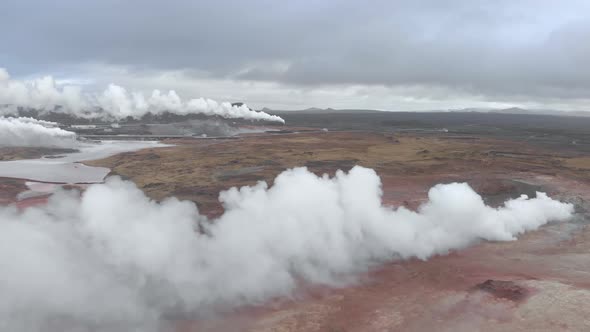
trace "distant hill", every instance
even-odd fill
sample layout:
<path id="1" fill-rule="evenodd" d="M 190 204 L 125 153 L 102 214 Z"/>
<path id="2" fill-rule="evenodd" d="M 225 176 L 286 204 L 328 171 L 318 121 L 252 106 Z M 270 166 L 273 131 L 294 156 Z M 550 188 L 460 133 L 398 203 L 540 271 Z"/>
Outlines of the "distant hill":
<path id="1" fill-rule="evenodd" d="M 498 109 L 487 109 L 469 108 L 454 110 L 450 110 L 453 112 L 470 112 L 485 113 L 508 114 L 536 115 L 570 116 L 590 117 L 590 111 L 568 111 L 554 110 L 532 109 L 527 109 L 516 107 L 510 107 L 512 108 Z"/>
<path id="2" fill-rule="evenodd" d="M 275 110 L 267 108 L 263 108 L 262 111 L 272 114 L 276 115 L 293 113 L 294 112 L 300 114 L 339 114 L 362 113 L 381 113 L 386 111 L 367 109 L 336 109 L 330 108 L 324 109 L 312 107 L 313 108 L 309 108 L 301 110 Z"/>
<path id="3" fill-rule="evenodd" d="M 489 111 L 493 113 L 510 114 L 531 114 L 534 112 L 533 111 L 517 107 L 512 107 L 510 108 L 494 110 Z"/>
<path id="4" fill-rule="evenodd" d="M 553 110 L 531 109 L 527 109 L 516 107 L 512 107 L 510 108 L 501 109 L 483 108 L 468 108 L 444 110 L 413 111 L 409 113 L 438 112 L 474 113 L 516 114 L 525 115 L 542 115 L 565 116 L 573 116 L 590 117 L 590 111 L 567 111 Z M 366 109 L 336 109 L 330 108 L 324 109 L 315 107 L 299 110 L 279 110 L 267 108 L 266 107 L 261 110 L 271 114 L 279 115 L 292 113 L 294 112 L 300 114 L 340 114 L 363 113 L 376 113 L 387 112 L 389 111 Z M 404 113 L 408 111 L 400 111 Z"/>

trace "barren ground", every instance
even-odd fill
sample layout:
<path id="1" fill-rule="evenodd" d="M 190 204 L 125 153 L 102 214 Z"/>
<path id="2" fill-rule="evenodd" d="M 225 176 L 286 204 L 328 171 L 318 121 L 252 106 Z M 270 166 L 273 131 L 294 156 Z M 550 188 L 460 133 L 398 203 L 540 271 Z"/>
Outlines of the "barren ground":
<path id="1" fill-rule="evenodd" d="M 361 277 L 358 284 L 336 289 L 304 289 L 292 299 L 280 299 L 262 308 L 248 308 L 208 320 L 170 322 L 170 329 L 176 331 L 430 331 L 434 329 L 442 331 L 586 331 L 590 329 L 590 254 L 590 230 L 584 215 L 590 195 L 590 160 L 585 153 L 494 138 L 430 135 L 426 136 L 357 132 L 318 132 L 301 134 L 259 135 L 228 140 L 177 140 L 174 147 L 126 153 L 87 164 L 112 167 L 112 173 L 131 179 L 151 197 L 157 199 L 172 196 L 195 201 L 203 213 L 216 216 L 223 211 L 217 200 L 217 192 L 232 186 L 250 185 L 260 180 L 271 181 L 279 173 L 288 167 L 305 166 L 317 173 L 330 173 L 357 165 L 374 168 L 383 179 L 384 204 L 415 207 L 426 198 L 427 189 L 438 182 L 467 181 L 491 204 L 499 204 L 507 198 L 541 189 L 558 198 L 576 203 L 580 216 L 572 222 L 551 225 L 525 235 L 517 241 L 506 243 L 484 243 L 424 262 L 415 260 L 392 263 Z"/>
<path id="2" fill-rule="evenodd" d="M 59 157 L 59 155 L 67 153 L 75 152 L 75 149 L 61 148 L 50 148 L 28 147 L 0 147 L 0 161 L 16 160 L 23 159 L 34 159 L 39 158 L 44 156 L 48 156 Z"/>

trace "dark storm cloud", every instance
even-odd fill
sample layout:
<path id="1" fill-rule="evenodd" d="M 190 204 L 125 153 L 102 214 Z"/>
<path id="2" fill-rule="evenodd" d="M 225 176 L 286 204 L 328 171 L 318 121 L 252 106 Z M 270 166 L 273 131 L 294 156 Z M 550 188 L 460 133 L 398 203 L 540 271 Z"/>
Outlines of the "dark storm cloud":
<path id="1" fill-rule="evenodd" d="M 294 1 L 288 2 L 266 1 L 82 1 L 70 0 L 42 1 L 4 0 L 0 5 L 2 16 L 0 23 L 0 66 L 8 67 L 15 75 L 25 75 L 35 71 L 59 70 L 68 66 L 89 63 L 123 66 L 134 69 L 194 71 L 215 78 L 270 81 L 311 86 L 322 84 L 372 84 L 392 86 L 420 85 L 445 87 L 488 96 L 516 95 L 525 96 L 549 96 L 557 98 L 588 98 L 590 85 L 590 6 L 587 1 L 535 1 L 531 0 L 511 1 L 462 0 L 440 1 Z"/>

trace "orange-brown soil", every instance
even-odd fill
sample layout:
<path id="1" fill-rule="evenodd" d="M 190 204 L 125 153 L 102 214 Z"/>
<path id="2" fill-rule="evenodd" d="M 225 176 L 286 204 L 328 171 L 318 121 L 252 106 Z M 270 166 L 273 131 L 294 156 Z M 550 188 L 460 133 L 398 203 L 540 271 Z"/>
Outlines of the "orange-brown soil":
<path id="1" fill-rule="evenodd" d="M 435 257 L 427 261 L 413 260 L 393 262 L 360 277 L 357 284 L 336 289 L 303 290 L 293 299 L 279 301 L 263 308 L 243 310 L 216 319 L 175 322 L 174 327 L 176 331 L 431 331 L 435 329 L 442 331 L 585 331 L 590 327 L 590 307 L 586 304 L 590 299 L 590 228 L 579 219 L 569 223 L 552 224 L 521 236 L 518 241 L 497 243 L 484 242 L 466 249 Z M 530 182 L 552 190 L 553 194 L 560 198 L 577 197 L 587 202 L 590 198 L 590 189 L 576 181 L 541 175 L 528 178 Z"/>
<path id="2" fill-rule="evenodd" d="M 52 156 L 56 157 L 62 154 L 74 152 L 77 150 L 65 148 L 54 148 L 32 147 L 0 147 L 0 161 L 16 160 L 21 159 L 34 159 L 39 158 L 45 156 Z"/>
<path id="3" fill-rule="evenodd" d="M 16 201 L 16 198 L 19 193 L 25 191 L 27 188 L 25 184 L 26 181 L 21 179 L 4 178 L 0 178 L 0 205 L 4 205 L 12 203 Z"/>
<path id="4" fill-rule="evenodd" d="M 303 288 L 290 299 L 279 299 L 264 306 L 242 309 L 208 319 L 169 321 L 169 331 L 525 331 L 588 331 L 590 327 L 590 230 L 582 216 L 570 222 L 553 224 L 523 235 L 518 241 L 497 243 L 483 242 L 466 249 L 435 257 L 427 261 L 413 260 L 392 262 L 359 277 L 356 283 L 334 289 Z M 582 214 L 590 197 L 590 180 L 588 156 L 575 151 L 543 148 L 520 142 L 488 138 L 459 139 L 450 137 L 400 135 L 354 132 L 257 135 L 228 140 L 170 140 L 177 146 L 122 154 L 86 164 L 110 167 L 113 173 L 132 180 L 151 197 L 158 200 L 168 196 L 196 201 L 201 212 L 213 216 L 223 211 L 217 200 L 218 192 L 232 186 L 251 185 L 260 180 L 270 181 L 288 167 L 305 166 L 317 173 L 331 173 L 357 165 L 374 168 L 383 180 L 383 204 L 414 208 L 426 199 L 427 189 L 440 182 L 467 181 L 492 205 L 498 205 L 507 198 L 541 189 L 558 198 L 574 202 Z"/>
<path id="5" fill-rule="evenodd" d="M 590 179 L 584 170 L 578 167 L 578 161 L 584 159 L 577 154 L 546 150 L 521 143 L 490 139 L 473 139 L 467 140 L 439 137 L 397 136 L 372 133 L 350 132 L 308 133 L 276 135 L 260 135 L 235 139 L 199 140 L 194 139 L 167 141 L 178 145 L 168 148 L 150 149 L 117 155 L 106 159 L 85 163 L 89 165 L 109 167 L 113 173 L 131 179 L 151 197 L 158 200 L 170 196 L 196 201 L 203 212 L 215 215 L 222 211 L 217 199 L 219 191 L 235 186 L 251 185 L 261 180 L 271 183 L 275 176 L 287 168 L 305 166 L 315 173 L 333 173 L 338 169 L 346 170 L 356 165 L 374 168 L 382 178 L 385 190 L 384 200 L 388 203 L 414 206 L 421 200 L 429 187 L 440 182 L 467 181 L 477 190 L 489 196 L 500 195 L 517 189 L 512 179 L 534 174 L 571 177 L 587 183 Z"/>
<path id="6" fill-rule="evenodd" d="M 463 250 L 435 257 L 427 261 L 414 260 L 393 262 L 358 278 L 358 283 L 335 289 L 303 289 L 291 299 L 280 299 L 263 307 L 247 308 L 213 318 L 169 322 L 172 331 L 433 331 L 551 331 L 560 330 L 581 331 L 590 330 L 590 254 L 590 230 L 580 217 L 576 221 L 545 226 L 541 230 L 523 235 L 518 241 L 499 243 L 484 242 Z M 260 180 L 270 181 L 287 167 L 304 166 L 317 173 L 333 173 L 338 169 L 347 169 L 356 164 L 374 168 L 383 179 L 384 204 L 414 208 L 426 199 L 427 190 L 436 183 L 466 180 L 494 206 L 508 198 L 542 189 L 557 198 L 574 201 L 582 213 L 590 196 L 590 176 L 585 168 L 587 157 L 580 153 L 549 150 L 511 141 L 494 139 L 456 139 L 440 137 L 395 136 L 371 133 L 328 132 L 244 137 L 236 140 L 178 140 L 175 147 L 145 150 L 111 157 L 89 164 L 111 167 L 114 173 L 132 179 L 150 196 L 157 199 L 172 195 L 197 202 L 202 212 L 213 216 L 222 212 L 216 193 L 231 186 L 251 185 Z"/>

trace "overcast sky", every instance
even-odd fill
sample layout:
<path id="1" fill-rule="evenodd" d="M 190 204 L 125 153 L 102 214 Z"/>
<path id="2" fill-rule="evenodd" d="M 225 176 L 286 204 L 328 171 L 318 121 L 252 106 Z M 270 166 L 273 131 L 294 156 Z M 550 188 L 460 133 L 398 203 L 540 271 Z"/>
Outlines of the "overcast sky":
<path id="1" fill-rule="evenodd" d="M 112 82 L 140 90 L 173 89 L 185 97 L 207 97 L 220 100 L 243 101 L 257 108 L 299 109 L 308 107 L 363 108 L 406 110 L 514 106 L 590 110 L 590 0 L 513 0 L 301 1 L 251 1 L 203 0 L 199 1 L 65 0 L 1 0 L 0 5 L 0 67 L 5 67 L 13 77 L 25 79 L 50 74 L 64 83 L 75 82 L 99 89 Z"/>

